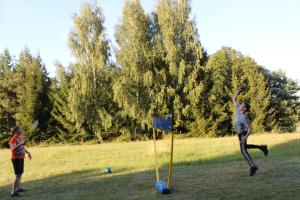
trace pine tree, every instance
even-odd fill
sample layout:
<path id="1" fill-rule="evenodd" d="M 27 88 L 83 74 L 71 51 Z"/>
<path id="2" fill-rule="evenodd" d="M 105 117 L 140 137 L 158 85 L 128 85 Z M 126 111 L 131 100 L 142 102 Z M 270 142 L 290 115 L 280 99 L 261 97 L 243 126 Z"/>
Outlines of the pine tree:
<path id="1" fill-rule="evenodd" d="M 36 120 L 39 120 L 39 125 L 40 131 L 32 132 L 28 133 L 28 139 L 39 142 L 51 136 L 47 131 L 47 122 L 49 118 L 49 113 L 47 93 L 47 89 L 49 85 L 49 81 L 45 67 L 42 63 L 41 59 L 38 55 L 37 57 L 32 56 L 28 48 L 25 48 L 21 53 L 19 59 L 16 70 L 14 78 L 17 84 L 16 91 L 18 103 L 18 107 L 16 115 L 16 119 L 18 124 L 22 126 L 25 130 L 29 130 L 31 128 L 31 124 Z"/>
<path id="2" fill-rule="evenodd" d="M 270 111 L 266 122 L 264 123 L 269 131 L 273 130 L 275 132 L 293 132 L 296 128 L 296 123 L 298 119 L 297 115 L 297 111 L 300 107 L 300 100 L 296 93 L 300 91 L 300 86 L 294 81 L 286 77 L 285 73 L 281 71 L 277 71 L 273 72 L 268 70 L 262 67 L 261 70 L 264 75 L 268 85 L 269 91 L 271 95 L 271 102 L 269 108 Z"/>
<path id="3" fill-rule="evenodd" d="M 52 136 L 52 140 L 56 140 L 60 142 L 74 142 L 76 139 L 76 133 L 75 135 L 76 130 L 74 124 L 69 119 L 71 114 L 69 110 L 68 99 L 70 87 L 70 81 L 72 77 L 72 74 L 68 74 L 65 69 L 60 63 L 56 63 L 56 76 L 54 80 L 52 80 L 50 93 L 48 94 L 52 104 L 51 115 L 53 119 L 52 124 L 54 135 Z"/>
<path id="4" fill-rule="evenodd" d="M 250 103 L 251 107 L 249 115 L 251 120 L 251 124 L 253 132 L 262 132 L 266 131 L 265 120 L 266 122 L 269 110 L 270 100 L 270 95 L 268 91 L 267 84 L 265 78 L 261 72 L 260 68 L 257 64 L 252 58 L 244 56 L 239 52 L 232 49 L 227 49 L 231 53 L 229 57 L 232 61 L 232 94 L 239 89 L 243 89 L 245 95 L 241 95 L 240 102 L 246 102 Z"/>
<path id="5" fill-rule="evenodd" d="M 239 97 L 239 103 L 248 102 L 251 106 L 251 110 L 250 114 L 252 128 L 254 132 L 263 132 L 267 130 L 265 124 L 269 113 L 270 97 L 268 90 L 267 83 L 259 67 L 254 60 L 249 57 L 244 56 L 240 53 L 230 48 L 223 48 L 211 56 L 206 67 L 206 79 L 205 84 L 208 95 L 207 96 L 206 108 L 207 112 L 205 114 L 206 121 L 202 123 L 206 125 L 206 126 L 202 133 L 212 136 L 223 136 L 231 134 L 234 132 L 232 124 L 234 117 L 235 110 L 232 104 L 232 97 L 238 89 L 242 89 L 243 93 Z"/>
<path id="6" fill-rule="evenodd" d="M 10 129 L 15 123 L 15 116 L 16 112 L 17 100 L 15 91 L 16 85 L 13 77 L 15 64 L 13 61 L 12 57 L 9 52 L 6 48 L 0 56 L 0 131 L 2 132 L 6 131 L 6 132 L 10 131 Z"/>
<path id="7" fill-rule="evenodd" d="M 232 128 L 231 117 L 233 113 L 231 109 L 232 100 L 231 96 L 232 92 L 232 84 L 231 80 L 232 74 L 232 63 L 230 59 L 228 59 L 228 51 L 225 49 L 221 49 L 210 57 L 206 66 L 206 75 L 207 79 L 205 85 L 209 91 L 208 92 L 208 97 L 206 102 L 208 109 L 205 114 L 206 122 L 206 129 L 202 130 L 201 134 L 206 134 L 212 136 L 224 136 L 232 133 Z"/>
<path id="8" fill-rule="evenodd" d="M 249 89 L 244 97 L 248 98 L 251 106 L 251 112 L 250 116 L 253 118 L 252 123 L 252 128 L 254 132 L 264 132 L 267 130 L 265 122 L 267 119 L 268 113 L 270 112 L 268 108 L 270 104 L 271 98 L 268 88 L 267 82 L 264 76 L 261 72 L 259 67 L 255 61 L 251 58 L 247 57 L 244 60 L 244 65 L 248 67 L 245 68 L 245 72 L 247 75 L 247 80 L 249 85 Z"/>

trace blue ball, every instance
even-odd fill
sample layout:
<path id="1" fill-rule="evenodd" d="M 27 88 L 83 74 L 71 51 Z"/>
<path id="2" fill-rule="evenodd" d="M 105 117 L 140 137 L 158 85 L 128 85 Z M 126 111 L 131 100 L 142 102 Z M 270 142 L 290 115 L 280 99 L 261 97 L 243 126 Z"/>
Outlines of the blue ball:
<path id="1" fill-rule="evenodd" d="M 104 173 L 107 174 L 111 174 L 112 172 L 111 168 L 109 167 L 105 167 L 104 169 Z"/>

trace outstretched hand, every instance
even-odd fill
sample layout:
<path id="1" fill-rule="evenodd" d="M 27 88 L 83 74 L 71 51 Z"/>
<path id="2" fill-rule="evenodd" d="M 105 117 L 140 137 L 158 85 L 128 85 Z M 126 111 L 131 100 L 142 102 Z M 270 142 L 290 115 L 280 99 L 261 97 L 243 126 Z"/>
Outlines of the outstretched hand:
<path id="1" fill-rule="evenodd" d="M 238 90 L 237 90 L 232 100 L 233 100 L 233 102 L 236 108 L 237 106 L 238 108 L 238 104 L 237 100 L 238 96 L 241 91 L 240 89 Z"/>
<path id="2" fill-rule="evenodd" d="M 242 89 L 238 89 L 236 93 L 239 94 L 243 91 Z"/>
<path id="3" fill-rule="evenodd" d="M 32 158 L 31 154 L 29 152 L 28 157 L 30 161 Z"/>

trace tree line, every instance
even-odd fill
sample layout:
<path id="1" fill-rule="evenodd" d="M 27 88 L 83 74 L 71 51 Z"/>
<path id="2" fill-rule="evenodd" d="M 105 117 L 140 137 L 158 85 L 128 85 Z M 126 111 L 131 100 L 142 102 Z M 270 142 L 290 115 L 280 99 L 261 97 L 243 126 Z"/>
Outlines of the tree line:
<path id="1" fill-rule="evenodd" d="M 300 102 L 297 93 L 300 89 L 298 83 L 288 78 L 283 71 L 271 71 L 257 64 L 254 59 L 228 47 L 224 47 L 212 55 L 208 55 L 201 43 L 195 21 L 191 16 L 191 5 L 189 0 L 158 0 L 155 10 L 149 14 L 145 12 L 139 0 L 125 0 L 122 16 L 115 28 L 115 39 L 118 47 L 113 48 L 105 33 L 104 18 L 100 6 L 96 3 L 83 3 L 78 13 L 73 15 L 73 27 L 69 34 L 69 48 L 77 60 L 68 67 L 56 62 L 56 77 L 50 78 L 40 56 L 32 55 L 29 48 L 25 48 L 17 58 L 11 55 L 8 49 L 4 49 L 0 56 L 0 139 L 3 146 L 11 134 L 9 130 L 15 124 L 21 125 L 25 130 L 30 130 L 31 123 L 38 119 L 40 123 L 37 130 L 25 133 L 28 140 L 34 143 L 45 142 L 83 142 L 93 140 L 99 142 L 115 139 L 126 140 L 145 139 L 151 137 L 152 121 L 153 116 L 163 116 L 169 113 L 172 106 L 174 114 L 174 128 L 176 133 L 188 136 L 207 136 L 214 137 L 230 135 L 234 133 L 232 122 L 234 111 L 231 98 L 235 91 L 242 88 L 243 92 L 239 100 L 249 102 L 251 106 L 250 116 L 254 132 L 291 132 L 295 130 L 300 113 Z M 112 51 L 116 56 L 116 61 L 111 60 Z"/>

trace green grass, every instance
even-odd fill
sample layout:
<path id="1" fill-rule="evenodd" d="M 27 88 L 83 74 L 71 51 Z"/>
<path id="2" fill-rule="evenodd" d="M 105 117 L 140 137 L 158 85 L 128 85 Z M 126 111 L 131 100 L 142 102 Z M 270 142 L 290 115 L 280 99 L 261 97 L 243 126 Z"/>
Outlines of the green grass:
<path id="1" fill-rule="evenodd" d="M 80 199 L 84 200 L 89 199 L 105 200 L 114 199 L 168 199 L 172 200 L 191 199 L 293 199 L 300 199 L 300 134 L 282 134 L 254 135 L 250 137 L 249 143 L 268 144 L 270 149 L 270 155 L 265 158 L 260 151 L 249 151 L 260 169 L 254 177 L 248 177 L 248 167 L 239 151 L 239 144 L 236 136 L 213 139 L 185 139 L 175 140 L 174 153 L 174 175 L 173 184 L 174 192 L 167 196 L 159 194 L 154 188 L 155 179 L 153 141 L 125 143 L 113 143 L 97 145 L 66 146 L 48 147 L 33 147 L 29 148 L 33 156 L 33 161 L 26 160 L 23 181 L 23 187 L 29 190 L 24 195 L 23 200 L 34 200 L 38 199 L 61 200 L 67 199 L 74 200 Z M 10 158 L 10 150 L 0 150 L 0 199 L 10 199 L 9 195 L 12 182 L 14 178 Z M 167 173 L 166 168 L 169 155 L 169 140 L 158 141 L 160 162 L 163 166 L 162 175 L 165 179 Z M 102 174 L 104 166 L 110 166 L 114 173 L 110 175 Z"/>

